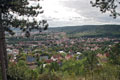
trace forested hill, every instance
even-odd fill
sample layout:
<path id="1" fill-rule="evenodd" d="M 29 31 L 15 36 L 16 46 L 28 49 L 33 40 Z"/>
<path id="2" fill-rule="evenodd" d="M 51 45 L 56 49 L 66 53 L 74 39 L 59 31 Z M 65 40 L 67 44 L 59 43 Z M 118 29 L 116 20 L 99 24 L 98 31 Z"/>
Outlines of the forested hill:
<path id="1" fill-rule="evenodd" d="M 69 36 L 78 37 L 82 36 L 83 37 L 120 37 L 120 25 L 86 25 L 82 26 L 71 26 L 61 27 L 53 28 L 49 28 L 49 31 L 56 32 L 66 32 Z"/>

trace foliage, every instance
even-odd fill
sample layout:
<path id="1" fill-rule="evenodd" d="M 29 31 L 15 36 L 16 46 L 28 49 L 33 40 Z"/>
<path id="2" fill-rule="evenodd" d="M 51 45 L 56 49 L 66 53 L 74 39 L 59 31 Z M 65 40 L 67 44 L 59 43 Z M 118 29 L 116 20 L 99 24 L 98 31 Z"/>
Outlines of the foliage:
<path id="1" fill-rule="evenodd" d="M 26 61 L 26 54 L 24 53 L 19 54 L 21 55 L 17 55 L 17 61 L 24 60 L 22 61 Z"/>
<path id="2" fill-rule="evenodd" d="M 100 10 L 102 13 L 109 12 L 112 14 L 109 16 L 113 16 L 111 17 L 116 18 L 118 16 L 120 16 L 120 14 L 117 10 L 119 6 L 120 2 L 119 0 L 95 0 L 95 2 L 93 2 L 91 1 L 92 6 L 95 7 L 100 8 Z"/>
<path id="3" fill-rule="evenodd" d="M 49 73 L 47 74 L 43 74 L 39 76 L 38 80 L 63 80 L 61 78 L 54 73 L 53 74 Z"/>
<path id="4" fill-rule="evenodd" d="M 76 60 L 78 61 L 72 60 L 68 60 L 70 61 L 64 61 L 62 65 L 61 69 L 63 72 L 67 72 L 68 74 L 72 75 L 72 73 L 75 73 L 75 75 L 84 75 L 85 72 L 83 62 L 85 61 L 83 60 Z"/>
<path id="5" fill-rule="evenodd" d="M 41 30 L 39 31 L 43 30 L 40 28 L 44 27 L 44 30 L 46 30 L 48 26 L 47 22 L 48 21 L 44 20 L 38 22 L 35 18 L 36 17 L 40 14 L 43 13 L 43 10 L 41 10 L 42 8 L 39 3 L 39 0 L 33 1 L 37 4 L 33 6 L 33 4 L 32 6 L 29 0 L 11 0 L 13 1 L 9 0 L 1 0 L 0 3 L 0 14 L 1 14 L 0 16 L 1 24 L 5 31 L 6 31 L 13 35 L 15 33 L 11 30 L 14 28 L 18 28 L 26 33 L 27 38 L 30 34 L 29 32 L 34 29 Z M 28 20 L 31 18 L 32 21 Z M 2 18 L 1 16 L 2 14 Z M 38 9 L 40 10 L 37 10 Z"/>
<path id="6" fill-rule="evenodd" d="M 109 60 L 111 63 L 116 65 L 120 65 L 120 43 L 117 44 L 113 46 L 108 50 L 109 56 L 108 55 Z"/>
<path id="7" fill-rule="evenodd" d="M 37 80 L 38 74 L 39 73 L 33 70 L 31 70 L 29 69 L 24 61 L 20 61 L 16 64 L 14 63 L 10 63 L 8 69 L 8 79 L 11 80 Z"/>
<path id="8" fill-rule="evenodd" d="M 22 80 L 26 79 L 24 80 L 119 80 L 120 78 L 120 65 L 118 64 L 119 60 L 119 46 L 120 48 L 119 44 L 116 44 L 109 49 L 108 47 L 107 50 L 111 51 L 111 52 L 108 57 L 109 58 L 108 62 L 100 62 L 103 64 L 100 64 L 97 56 L 97 52 L 98 54 L 99 52 L 103 54 L 107 51 L 105 50 L 101 51 L 101 48 L 100 50 L 92 51 L 86 51 L 82 53 L 80 57 L 83 57 L 81 58 L 76 60 L 76 58 L 74 58 L 67 60 L 62 60 L 62 64 L 59 65 L 58 62 L 55 61 L 51 63 L 45 63 L 43 59 L 43 61 L 39 61 L 38 59 L 38 63 L 39 65 L 34 69 L 30 69 L 26 64 L 26 62 L 20 59 L 19 59 L 18 63 L 10 63 L 9 66 L 8 71 L 9 79 L 12 80 L 18 80 L 18 79 Z M 77 56 L 79 55 L 74 55 Z M 115 62 L 118 61 L 117 63 Z M 45 66 L 43 65 L 46 64 Z M 112 63 L 111 61 L 112 59 Z M 113 55 L 115 56 L 112 56 Z"/>
<path id="9" fill-rule="evenodd" d="M 34 18 L 38 16 L 38 14 L 40 14 L 44 12 L 40 10 L 42 9 L 42 8 L 39 3 L 39 0 L 36 0 L 34 1 L 36 5 L 34 5 L 34 6 L 30 4 L 30 0 L 0 0 L 0 45 L 1 57 L 2 69 L 3 79 L 6 80 L 6 70 L 5 65 L 7 68 L 8 63 L 7 65 L 7 56 L 5 38 L 5 32 L 7 32 L 12 35 L 14 35 L 14 33 L 12 29 L 17 28 L 18 28 L 24 32 L 25 32 L 25 36 L 28 37 L 30 36 L 30 33 L 31 31 L 36 29 L 40 31 L 41 32 L 42 30 L 46 30 L 48 27 L 47 21 L 45 20 L 38 21 Z M 4 62 L 5 59 L 5 64 Z M 21 79 L 20 76 L 19 78 Z"/>
<path id="10" fill-rule="evenodd" d="M 88 51 L 84 53 L 85 58 L 86 56 L 86 61 L 84 62 L 86 67 L 88 70 L 92 70 L 97 66 L 98 62 L 97 56 L 95 55 L 97 55 L 95 51 Z"/>

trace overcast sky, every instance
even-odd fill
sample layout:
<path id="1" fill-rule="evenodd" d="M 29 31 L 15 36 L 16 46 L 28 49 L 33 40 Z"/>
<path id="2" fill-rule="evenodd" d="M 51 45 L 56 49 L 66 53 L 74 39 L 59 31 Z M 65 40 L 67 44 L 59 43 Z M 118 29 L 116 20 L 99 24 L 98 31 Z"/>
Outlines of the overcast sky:
<path id="1" fill-rule="evenodd" d="M 44 12 L 41 16 L 42 16 L 42 18 L 46 19 L 48 22 L 51 28 L 52 27 L 56 27 L 67 26 L 82 25 L 92 25 L 90 24 L 94 25 L 99 24 L 97 25 L 104 24 L 119 24 L 120 20 L 120 18 L 114 19 L 108 15 L 110 14 L 108 13 L 102 14 L 99 10 L 98 8 L 93 8 L 90 3 L 90 0 L 44 0 L 42 3 L 43 8 Z"/>

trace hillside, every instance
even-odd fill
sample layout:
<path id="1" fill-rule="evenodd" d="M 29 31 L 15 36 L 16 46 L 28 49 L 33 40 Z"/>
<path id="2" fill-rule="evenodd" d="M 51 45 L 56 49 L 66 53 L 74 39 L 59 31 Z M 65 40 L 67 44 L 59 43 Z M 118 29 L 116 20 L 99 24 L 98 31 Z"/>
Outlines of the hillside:
<path id="1" fill-rule="evenodd" d="M 49 28 L 48 32 L 49 31 L 56 32 L 66 32 L 67 33 L 69 37 L 120 37 L 120 25 L 85 25 L 83 26 L 69 26 L 63 27 L 53 28 Z"/>

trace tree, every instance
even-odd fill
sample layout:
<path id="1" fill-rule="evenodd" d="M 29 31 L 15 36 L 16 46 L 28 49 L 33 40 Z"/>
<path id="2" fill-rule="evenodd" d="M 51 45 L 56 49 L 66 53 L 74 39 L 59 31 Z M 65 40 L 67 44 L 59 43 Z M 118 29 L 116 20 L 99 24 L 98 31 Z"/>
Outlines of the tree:
<path id="1" fill-rule="evenodd" d="M 120 16 L 120 14 L 117 10 L 118 6 L 120 3 L 120 1 L 118 0 L 95 0 L 95 2 L 92 1 L 90 2 L 94 8 L 95 7 L 100 8 L 100 10 L 102 13 L 109 12 L 112 14 L 110 16 L 114 17 L 112 18 L 117 18 L 115 17 Z"/>
<path id="2" fill-rule="evenodd" d="M 109 62 L 115 65 L 120 65 L 120 43 L 117 44 L 111 47 L 108 51 L 109 55 L 108 54 Z"/>
<path id="3" fill-rule="evenodd" d="M 29 69 L 25 62 L 22 60 L 20 60 L 17 64 L 13 63 L 10 63 L 8 68 L 8 72 L 9 78 L 7 79 L 12 80 L 37 80 L 38 74 L 38 72 L 34 70 Z"/>
<path id="4" fill-rule="evenodd" d="M 84 52 L 84 55 L 86 59 L 84 62 L 85 67 L 87 71 L 90 71 L 92 79 L 93 80 L 94 73 L 92 72 L 94 72 L 94 68 L 97 66 L 98 62 L 97 56 L 95 55 L 97 55 L 95 51 L 88 51 Z"/>
<path id="5" fill-rule="evenodd" d="M 2 77 L 1 74 L 2 76 L 1 69 L 0 67 L 0 80 L 2 80 Z"/>
<path id="6" fill-rule="evenodd" d="M 30 1 L 30 0 L 0 0 L 0 56 L 2 71 L 3 76 L 2 74 L 2 76 L 3 80 L 7 80 L 6 76 L 7 60 L 6 46 L 5 39 L 5 31 L 6 31 L 12 35 L 15 33 L 12 30 L 12 28 L 18 28 L 24 32 L 25 32 L 25 34 L 28 38 L 30 35 L 30 31 L 34 29 L 36 29 L 40 31 L 41 33 L 41 30 L 46 30 L 48 26 L 47 22 L 46 20 L 38 21 L 34 18 L 38 16 L 38 14 L 43 13 L 43 10 L 41 11 L 42 8 L 39 3 L 39 0 L 34 0 L 36 1 L 32 0 L 38 5 L 32 6 L 30 4 L 29 5 Z M 30 21 L 29 19 L 32 18 L 31 20 L 33 21 Z M 18 16 L 15 16 L 16 15 Z"/>

